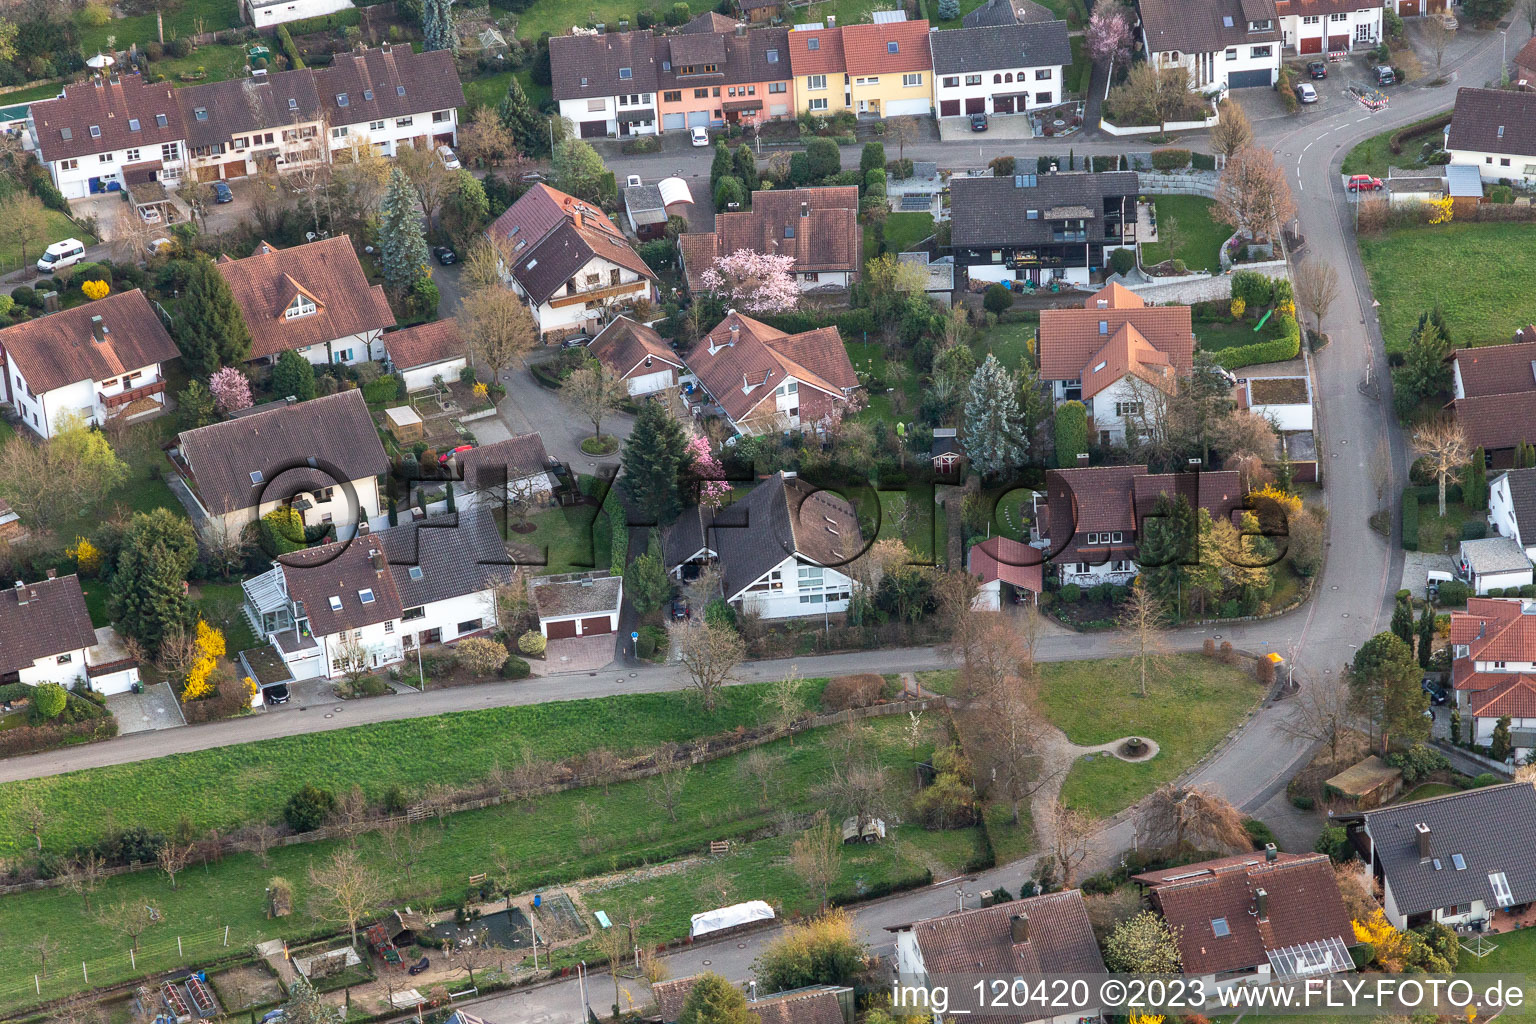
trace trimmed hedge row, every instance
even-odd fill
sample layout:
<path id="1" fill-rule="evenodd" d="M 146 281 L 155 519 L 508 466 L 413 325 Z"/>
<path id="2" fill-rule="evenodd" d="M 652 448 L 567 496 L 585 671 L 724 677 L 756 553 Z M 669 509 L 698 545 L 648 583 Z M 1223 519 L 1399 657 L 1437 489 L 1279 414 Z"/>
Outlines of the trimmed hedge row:
<path id="1" fill-rule="evenodd" d="M 354 7 L 333 13 L 285 23 L 280 27 L 285 28 L 293 35 L 302 35 L 321 32 L 336 32 L 344 28 L 360 24 L 361 12 Z"/>
<path id="2" fill-rule="evenodd" d="M 1297 321 L 1292 317 L 1276 314 L 1282 316 L 1282 322 L 1286 325 L 1284 333 L 1278 337 L 1248 345 L 1236 346 L 1215 352 L 1214 358 L 1223 368 L 1230 369 L 1250 365 L 1283 361 L 1295 358 L 1300 352 L 1300 330 Z"/>
<path id="3" fill-rule="evenodd" d="M 1418 551 L 1419 507 L 1418 496 L 1410 491 L 1405 491 L 1402 498 L 1401 519 L 1401 543 L 1405 551 Z"/>
<path id="4" fill-rule="evenodd" d="M 607 504 L 607 517 L 611 533 L 610 548 L 611 555 L 610 570 L 611 575 L 622 575 L 627 565 L 627 558 L 629 539 L 629 532 L 625 507 L 617 494 L 610 494 Z"/>
<path id="5" fill-rule="evenodd" d="M 766 315 L 757 318 L 773 327 L 791 334 L 798 334 L 828 325 L 837 326 L 845 341 L 857 340 L 854 335 L 875 331 L 879 328 L 871 309 L 864 307 L 841 312 L 831 317 L 819 315 L 814 311 L 798 310 L 782 314 Z"/>
<path id="6" fill-rule="evenodd" d="M 295 44 L 288 26 L 283 24 L 278 26 L 275 37 L 278 47 L 288 60 L 292 70 L 299 70 L 305 68 L 305 64 Z"/>
<path id="7" fill-rule="evenodd" d="M 1403 143 L 1418 137 L 1442 131 L 1451 121 L 1451 114 L 1447 113 L 1417 124 L 1410 125 L 1392 134 L 1389 139 L 1389 149 L 1394 154 L 1401 154 L 1403 150 Z"/>

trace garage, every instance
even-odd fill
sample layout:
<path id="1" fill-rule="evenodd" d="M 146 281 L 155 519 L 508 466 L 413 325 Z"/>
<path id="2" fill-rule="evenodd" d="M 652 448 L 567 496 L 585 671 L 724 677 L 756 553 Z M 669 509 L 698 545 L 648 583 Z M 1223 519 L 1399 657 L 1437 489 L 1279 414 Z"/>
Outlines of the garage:
<path id="1" fill-rule="evenodd" d="M 611 634 L 616 630 L 622 599 L 622 577 L 599 571 L 538 577 L 529 582 L 530 598 L 538 613 L 541 632 L 550 640 Z"/>
<path id="2" fill-rule="evenodd" d="M 227 162 L 221 167 L 220 176 L 226 179 L 246 177 L 247 171 L 247 165 L 245 159 Z"/>
<path id="3" fill-rule="evenodd" d="M 965 114 L 985 113 L 985 97 L 971 97 L 966 99 Z"/>
<path id="4" fill-rule="evenodd" d="M 683 130 L 687 127 L 686 122 L 686 115 L 682 112 L 664 114 L 662 118 L 662 127 L 663 131 L 670 131 Z"/>
<path id="5" fill-rule="evenodd" d="M 603 120 L 601 121 L 589 121 L 580 123 L 580 138 L 599 138 L 606 137 L 607 133 L 607 122 Z"/>
<path id="6" fill-rule="evenodd" d="M 609 633 L 613 631 L 611 620 L 607 615 L 584 618 L 580 620 L 580 635 L 589 635 Z"/>
<path id="7" fill-rule="evenodd" d="M 1322 53 L 1322 36 L 1307 38 L 1301 39 L 1299 43 L 1299 52 L 1304 55 L 1309 54 Z"/>
<path id="8" fill-rule="evenodd" d="M 1344 51 L 1349 49 L 1350 36 L 1346 33 L 1341 35 L 1330 35 L 1328 39 L 1328 47 L 1330 51 Z"/>
<path id="9" fill-rule="evenodd" d="M 883 109 L 883 115 L 887 117 L 904 116 L 919 116 L 932 115 L 932 103 L 930 98 L 925 94 L 924 98 L 892 101 L 885 103 Z"/>
<path id="10" fill-rule="evenodd" d="M 940 100 L 940 116 L 946 117 L 959 116 L 961 112 L 959 99 Z"/>
<path id="11" fill-rule="evenodd" d="M 1273 84 L 1272 77 L 1272 71 L 1268 69 L 1260 69 L 1248 71 L 1229 73 L 1228 78 L 1228 86 L 1233 89 L 1242 88 L 1269 87 Z"/>
<path id="12" fill-rule="evenodd" d="M 1397 8 L 1397 12 L 1400 17 L 1413 17 L 1420 15 L 1420 6 L 1418 0 L 1399 0 Z"/>
<path id="13" fill-rule="evenodd" d="M 690 111 L 687 116 L 687 128 L 700 127 L 707 127 L 710 125 L 711 117 L 710 111 L 706 110 Z"/>
<path id="14" fill-rule="evenodd" d="M 546 623 L 546 635 L 548 639 L 557 639 L 572 638 L 577 636 L 577 619 L 551 621 Z"/>

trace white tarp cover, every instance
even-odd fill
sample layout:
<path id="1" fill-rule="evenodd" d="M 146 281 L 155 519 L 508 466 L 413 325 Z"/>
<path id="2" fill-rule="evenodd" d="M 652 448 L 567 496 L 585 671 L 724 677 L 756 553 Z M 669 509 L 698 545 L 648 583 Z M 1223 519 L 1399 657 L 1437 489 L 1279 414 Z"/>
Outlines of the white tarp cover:
<path id="1" fill-rule="evenodd" d="M 661 195 L 663 206 L 668 207 L 674 204 L 681 203 L 693 204 L 693 199 L 688 185 L 682 178 L 673 176 L 661 179 L 657 184 Z"/>
<path id="2" fill-rule="evenodd" d="M 775 913 L 765 901 L 754 900 L 693 915 L 691 919 L 691 936 L 695 938 L 721 930 L 756 921 L 775 919 Z"/>

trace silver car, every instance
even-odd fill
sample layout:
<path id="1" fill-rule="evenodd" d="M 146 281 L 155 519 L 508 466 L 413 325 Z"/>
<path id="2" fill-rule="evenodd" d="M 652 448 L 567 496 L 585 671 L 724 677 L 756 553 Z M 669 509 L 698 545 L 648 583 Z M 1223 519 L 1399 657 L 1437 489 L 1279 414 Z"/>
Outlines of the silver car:
<path id="1" fill-rule="evenodd" d="M 1309 83 L 1300 83 L 1295 88 L 1295 93 L 1300 103 L 1305 104 L 1312 104 L 1318 102 L 1318 95 L 1314 87 Z"/>

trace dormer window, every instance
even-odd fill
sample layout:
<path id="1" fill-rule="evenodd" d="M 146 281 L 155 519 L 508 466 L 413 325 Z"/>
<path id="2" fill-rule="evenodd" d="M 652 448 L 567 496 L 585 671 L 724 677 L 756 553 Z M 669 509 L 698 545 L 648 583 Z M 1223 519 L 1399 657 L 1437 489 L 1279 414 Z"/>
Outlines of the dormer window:
<path id="1" fill-rule="evenodd" d="M 284 312 L 284 319 L 290 320 L 306 316 L 315 313 L 318 307 L 314 300 L 304 295 L 300 294 L 295 296 Z"/>
<path id="2" fill-rule="evenodd" d="M 1273 24 L 1271 20 L 1266 19 L 1261 21 L 1251 21 L 1248 23 L 1249 27 L 1249 31 L 1265 31 L 1271 29 Z"/>

